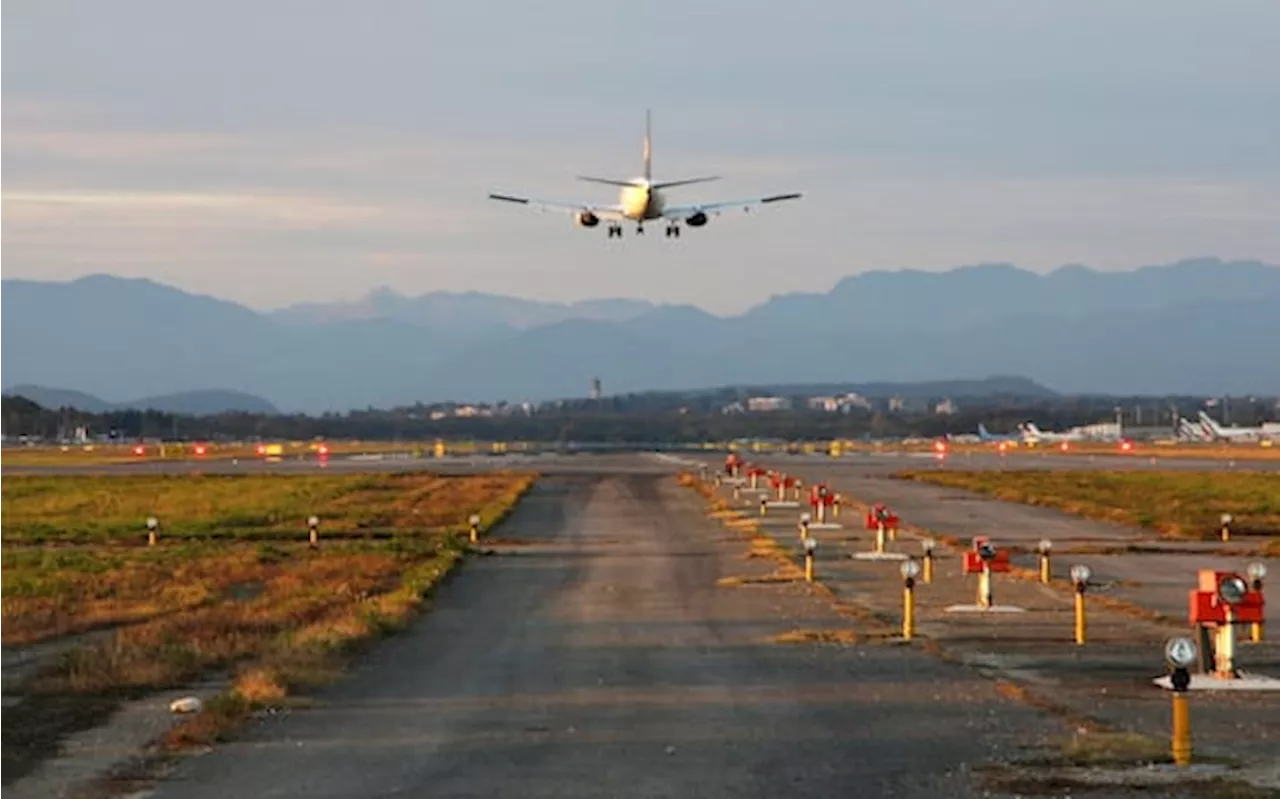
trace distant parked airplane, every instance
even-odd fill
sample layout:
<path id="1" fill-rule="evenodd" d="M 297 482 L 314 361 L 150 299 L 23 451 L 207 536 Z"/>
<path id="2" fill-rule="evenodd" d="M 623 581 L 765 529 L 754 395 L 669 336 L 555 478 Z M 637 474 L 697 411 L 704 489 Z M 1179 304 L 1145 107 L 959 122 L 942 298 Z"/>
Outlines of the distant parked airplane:
<path id="1" fill-rule="evenodd" d="M 1013 442 L 1022 440 L 1023 437 L 1021 433 L 1015 433 L 1000 435 L 990 433 L 982 422 L 978 424 L 978 437 L 980 441 L 987 442 Z"/>
<path id="2" fill-rule="evenodd" d="M 1207 429 L 1214 439 L 1230 441 L 1254 441 L 1273 436 L 1261 427 L 1246 427 L 1234 426 L 1224 427 L 1201 409 L 1198 416 L 1203 429 Z"/>
<path id="3" fill-rule="evenodd" d="M 1085 436 L 1083 432 L 1075 428 L 1062 432 L 1042 431 L 1032 422 L 1027 422 L 1019 426 L 1023 440 L 1034 443 L 1041 442 L 1052 442 L 1075 441 L 1083 440 Z"/>
<path id="4" fill-rule="evenodd" d="M 491 199 L 519 204 L 570 210 L 577 225 L 584 227 L 596 227 L 602 219 L 610 222 L 607 228 L 608 237 L 622 237 L 622 223 L 629 220 L 637 223 L 636 234 L 644 234 L 644 221 L 662 219 L 667 222 L 666 237 L 680 237 L 679 219 L 691 227 L 700 227 L 707 223 L 709 213 L 716 214 L 731 208 L 741 208 L 748 212 L 752 207 L 802 197 L 800 193 L 779 194 L 750 200 L 667 206 L 662 190 L 670 188 L 720 179 L 713 176 L 654 182 L 651 173 L 651 143 L 650 114 L 646 110 L 646 129 L 643 144 L 643 177 L 624 180 L 582 176 L 581 180 L 621 187 L 619 203 L 612 205 L 600 205 L 584 202 L 564 202 L 493 193 L 488 194 Z"/>

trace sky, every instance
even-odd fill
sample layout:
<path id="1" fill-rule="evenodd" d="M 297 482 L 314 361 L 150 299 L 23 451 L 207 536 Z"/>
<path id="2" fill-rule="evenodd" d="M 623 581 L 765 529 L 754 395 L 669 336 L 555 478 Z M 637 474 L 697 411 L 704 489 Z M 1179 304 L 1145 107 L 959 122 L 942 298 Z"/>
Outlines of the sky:
<path id="1" fill-rule="evenodd" d="M 622 296 L 698 305 L 715 313 L 735 313 L 783 292 L 826 290 L 842 277 L 872 269 L 940 269 L 1003 261 L 1042 272 L 1070 262 L 1114 270 L 1201 256 L 1280 260 L 1280 3 L 1183 0 L 895 2 L 731 0 L 636 4 L 512 0 L 329 2 L 23 0 L 5 6 L 3 33 L 3 276 L 60 281 L 96 272 L 142 277 L 264 309 L 300 302 L 353 299 L 384 285 L 406 294 L 472 290 L 559 301 Z M 604 228 L 576 229 L 569 216 L 489 201 L 490 190 L 553 199 L 617 202 L 613 188 L 575 181 L 575 175 L 638 176 L 645 108 L 653 108 L 655 178 L 721 174 L 721 181 L 671 190 L 675 200 L 735 200 L 799 190 L 803 200 L 718 217 L 673 242 L 651 223 L 646 238 L 606 239 Z"/>

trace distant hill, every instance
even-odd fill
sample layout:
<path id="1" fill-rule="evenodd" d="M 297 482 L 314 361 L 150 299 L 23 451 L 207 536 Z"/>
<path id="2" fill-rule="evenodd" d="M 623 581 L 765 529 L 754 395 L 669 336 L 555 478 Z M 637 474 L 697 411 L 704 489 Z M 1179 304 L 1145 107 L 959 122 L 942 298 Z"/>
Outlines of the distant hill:
<path id="1" fill-rule="evenodd" d="M 1280 265 L 1204 258 L 1122 272 L 1103 272 L 1071 265 L 1042 276 L 1004 263 L 968 266 L 944 272 L 874 271 L 843 279 L 827 292 L 777 295 L 736 317 L 718 317 L 691 305 L 662 305 L 625 299 L 559 305 L 477 293 L 434 293 L 408 298 L 383 288 L 351 304 L 294 306 L 267 314 L 148 281 L 98 275 L 64 283 L 4 280 L 2 291 L 5 377 L 13 384 L 69 386 L 101 396 L 161 396 L 214 386 L 268 399 L 280 409 L 316 411 L 440 401 L 538 400 L 586 396 L 592 377 L 601 378 L 606 394 L 739 385 L 915 383 L 988 375 L 1016 375 L 1061 393 L 1164 394 L 1280 394 L 1280 369 L 1272 368 L 1280 330 Z"/>
<path id="2" fill-rule="evenodd" d="M 93 395 L 78 391 L 32 385 L 17 385 L 4 390 L 4 395 L 25 398 L 45 408 L 54 409 L 69 407 L 92 413 L 131 409 L 148 410 L 199 416 L 217 414 L 229 411 L 240 411 L 258 414 L 279 414 L 278 410 L 269 402 L 259 397 L 238 392 L 214 389 L 184 392 L 143 398 L 124 402 L 109 402 Z"/>
<path id="3" fill-rule="evenodd" d="M 90 413 L 100 413 L 113 410 L 115 405 L 90 394 L 73 390 L 30 385 L 17 385 L 3 390 L 4 396 L 22 397 L 48 409 L 57 409 L 67 407 Z"/>
<path id="4" fill-rule="evenodd" d="M 387 319 L 426 327 L 470 330 L 497 327 L 523 329 L 575 319 L 602 321 L 623 321 L 641 316 L 659 306 L 647 301 L 628 299 L 604 299 L 567 303 L 544 302 L 475 292 L 433 292 L 413 297 L 405 296 L 383 286 L 352 302 L 297 304 L 269 312 L 268 317 L 285 325 L 300 326 L 322 325 L 333 322 Z"/>

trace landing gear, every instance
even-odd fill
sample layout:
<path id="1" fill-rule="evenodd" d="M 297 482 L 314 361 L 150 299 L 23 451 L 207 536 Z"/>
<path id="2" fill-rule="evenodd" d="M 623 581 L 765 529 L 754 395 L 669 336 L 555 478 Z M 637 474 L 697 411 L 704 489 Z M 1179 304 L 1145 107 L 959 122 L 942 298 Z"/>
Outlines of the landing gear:
<path id="1" fill-rule="evenodd" d="M 671 224 L 666 227 L 665 234 L 668 238 L 672 237 L 679 238 L 680 234 L 680 230 L 678 225 Z"/>
<path id="2" fill-rule="evenodd" d="M 608 226 L 607 233 L 607 237 L 611 238 L 615 237 L 622 238 L 622 226 L 615 224 Z"/>
<path id="3" fill-rule="evenodd" d="M 643 235 L 644 233 L 644 227 L 642 224 L 638 225 L 637 224 L 637 229 L 636 231 L 637 235 Z"/>

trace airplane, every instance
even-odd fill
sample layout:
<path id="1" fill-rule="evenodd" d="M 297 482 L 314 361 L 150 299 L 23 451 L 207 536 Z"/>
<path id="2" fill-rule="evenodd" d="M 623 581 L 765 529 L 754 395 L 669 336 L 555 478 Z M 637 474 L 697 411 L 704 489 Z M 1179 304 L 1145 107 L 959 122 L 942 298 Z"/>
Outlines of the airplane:
<path id="1" fill-rule="evenodd" d="M 1177 440 L 1206 442 L 1214 440 L 1213 431 L 1201 421 L 1193 422 L 1183 417 L 1179 417 L 1176 434 Z"/>
<path id="2" fill-rule="evenodd" d="M 1021 433 L 1015 433 L 1000 435 L 990 433 L 983 422 L 978 424 L 978 437 L 981 442 L 1013 442 L 1020 441 L 1022 437 Z"/>
<path id="3" fill-rule="evenodd" d="M 1086 436 L 1082 431 L 1073 428 L 1064 432 L 1041 431 L 1033 422 L 1026 422 L 1019 427 L 1023 440 L 1030 442 L 1066 442 L 1083 440 Z"/>
<path id="4" fill-rule="evenodd" d="M 489 199 L 537 207 L 571 210 L 576 225 L 588 228 L 596 227 L 603 220 L 608 221 L 607 237 L 622 237 L 624 222 L 636 222 L 636 234 L 643 234 L 645 221 L 662 219 L 666 222 L 665 237 L 680 237 L 679 221 L 683 219 L 689 227 L 700 227 L 708 223 L 708 214 L 718 215 L 726 209 L 739 208 L 749 212 L 752 207 L 801 198 L 801 193 L 784 193 L 748 200 L 669 205 L 663 191 L 671 188 L 718 180 L 718 175 L 665 181 L 653 181 L 651 166 L 651 134 L 650 113 L 647 109 L 645 134 L 643 142 L 643 176 L 627 180 L 580 176 L 580 180 L 620 187 L 619 203 L 612 205 L 599 205 L 587 202 L 562 202 L 496 193 L 489 193 Z"/>
<path id="5" fill-rule="evenodd" d="M 1242 440 L 1253 441 L 1271 437 L 1263 427 L 1246 427 L 1234 426 L 1224 427 L 1201 409 L 1198 416 L 1202 429 L 1206 429 L 1215 440 L 1238 441 Z"/>

